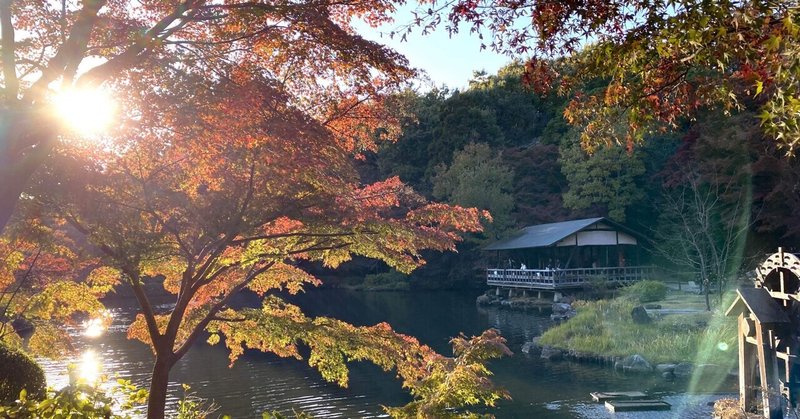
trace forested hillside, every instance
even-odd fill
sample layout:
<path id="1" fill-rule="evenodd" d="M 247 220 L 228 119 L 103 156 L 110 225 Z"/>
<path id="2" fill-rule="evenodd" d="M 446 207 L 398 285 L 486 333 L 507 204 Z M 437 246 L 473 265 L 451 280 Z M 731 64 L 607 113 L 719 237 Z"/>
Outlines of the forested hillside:
<path id="1" fill-rule="evenodd" d="M 422 93 L 408 91 L 396 98 L 396 114 L 405 116 L 401 140 L 384 144 L 377 153 L 367 155 L 361 167 L 363 177 L 373 179 L 397 176 L 428 197 L 453 204 L 488 209 L 495 220 L 483 233 L 471 236 L 459 246 L 459 254 L 428 255 L 429 265 L 415 272 L 409 283 L 412 288 L 464 287 L 481 284 L 480 270 L 486 263 L 480 247 L 522 226 L 585 217 L 606 216 L 625 224 L 654 239 L 653 254 L 659 263 L 677 270 L 713 269 L 697 266 L 696 256 L 681 250 L 690 246 L 701 252 L 726 252 L 727 256 L 747 258 L 780 246 L 795 247 L 800 239 L 800 162 L 776 149 L 774 142 L 764 138 L 754 111 L 757 103 L 745 104 L 744 110 L 730 115 L 706 109 L 696 120 L 682 120 L 677 129 L 650 136 L 637 145 L 621 146 L 612 143 L 589 154 L 581 146 L 580 134 L 567 123 L 563 115 L 568 100 L 555 94 L 541 96 L 523 83 L 523 66 L 513 62 L 494 75 L 476 74 L 466 91 L 437 89 Z M 389 286 L 403 277 L 380 265 L 355 265 L 352 272 L 367 273 L 370 287 Z"/>

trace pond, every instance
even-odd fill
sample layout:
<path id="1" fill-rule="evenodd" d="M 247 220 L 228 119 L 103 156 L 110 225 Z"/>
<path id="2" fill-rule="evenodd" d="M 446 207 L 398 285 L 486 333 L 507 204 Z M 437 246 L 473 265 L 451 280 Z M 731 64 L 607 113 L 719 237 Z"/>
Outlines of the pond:
<path id="1" fill-rule="evenodd" d="M 521 352 L 522 345 L 553 325 L 548 311 L 512 311 L 495 308 L 480 308 L 475 305 L 476 292 L 366 292 L 324 289 L 311 291 L 291 299 L 310 315 L 335 317 L 357 325 L 369 325 L 387 321 L 399 332 L 415 336 L 441 353 L 450 355 L 449 339 L 461 332 L 473 336 L 490 327 L 501 331 L 515 355 L 491 363 L 495 382 L 509 390 L 514 400 L 501 402 L 491 412 L 499 418 L 595 418 L 599 417 L 630 418 L 686 417 L 709 418 L 711 409 L 710 402 L 735 391 L 735 381 L 702 383 L 689 391 L 689 381 L 667 382 L 655 375 L 646 377 L 620 373 L 607 366 L 564 361 L 550 362 Z M 316 371 L 302 362 L 249 351 L 230 369 L 226 350 L 222 345 L 210 346 L 201 341 L 172 370 L 169 404 L 173 406 L 182 393 L 180 383 L 190 384 L 197 395 L 214 400 L 219 407 L 218 413 L 228 414 L 235 418 L 260 417 L 260 413 L 267 410 L 290 412 L 294 409 L 327 418 L 355 418 L 384 416 L 381 405 L 398 406 L 409 400 L 392 373 L 383 372 L 373 365 L 361 363 L 352 366 L 349 388 L 344 389 L 324 381 Z M 66 362 L 72 362 L 90 369 L 95 360 L 102 365 L 102 373 L 112 376 L 116 374 L 142 386 L 147 382 L 152 365 L 150 350 L 144 344 L 126 339 L 126 327 L 135 314 L 134 301 L 122 299 L 111 304 L 115 322 L 105 334 L 97 338 L 76 337 L 76 344 L 81 354 L 70 360 L 44 362 L 49 384 L 57 387 L 66 383 Z M 671 412 L 609 414 L 603 406 L 591 403 L 589 391 L 626 391 L 644 390 L 674 405 Z"/>

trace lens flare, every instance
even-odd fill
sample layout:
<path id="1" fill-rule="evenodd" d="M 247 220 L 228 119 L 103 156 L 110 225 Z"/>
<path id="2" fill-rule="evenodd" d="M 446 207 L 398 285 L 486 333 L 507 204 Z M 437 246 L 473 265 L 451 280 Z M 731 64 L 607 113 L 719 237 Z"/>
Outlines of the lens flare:
<path id="1" fill-rule="evenodd" d="M 53 100 L 54 111 L 61 120 L 79 134 L 88 136 L 98 134 L 108 129 L 115 118 L 117 108 L 117 104 L 108 91 L 97 89 L 69 89 L 57 93 Z"/>

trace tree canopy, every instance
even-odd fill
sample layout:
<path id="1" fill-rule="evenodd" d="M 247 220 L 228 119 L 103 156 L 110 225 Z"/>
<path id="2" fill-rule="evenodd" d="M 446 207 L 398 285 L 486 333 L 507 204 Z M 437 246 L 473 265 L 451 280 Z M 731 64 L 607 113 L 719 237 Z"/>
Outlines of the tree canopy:
<path id="1" fill-rule="evenodd" d="M 386 20 L 393 9 L 392 2 L 380 1 L 295 3 L 291 2 L 252 2 L 210 3 L 198 0 L 145 2 L 134 6 L 124 1 L 93 0 L 46 3 L 21 0 L 0 5 L 0 24 L 2 28 L 2 104 L 0 108 L 0 226 L 5 226 L 31 176 L 71 132 L 52 107 L 57 95 L 103 84 L 123 103 L 117 127 L 124 131 L 127 127 L 148 122 L 148 113 L 163 111 L 163 107 L 150 108 L 146 99 L 155 92 L 166 93 L 176 107 L 187 97 L 214 86 L 215 81 L 256 74 L 280 89 L 295 108 L 325 124 L 338 140 L 356 151 L 373 146 L 375 123 L 392 119 L 381 111 L 381 95 L 412 74 L 403 56 L 354 34 L 350 19 L 361 18 L 374 25 Z M 390 124 L 384 124 L 384 133 L 397 134 Z"/>

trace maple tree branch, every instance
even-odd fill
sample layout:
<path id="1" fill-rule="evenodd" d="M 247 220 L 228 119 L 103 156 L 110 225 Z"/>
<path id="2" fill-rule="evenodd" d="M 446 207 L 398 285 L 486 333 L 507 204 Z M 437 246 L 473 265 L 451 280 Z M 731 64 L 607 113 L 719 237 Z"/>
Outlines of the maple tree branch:
<path id="1" fill-rule="evenodd" d="M 15 43 L 15 32 L 12 21 L 11 14 L 11 0 L 0 0 L 0 22 L 2 41 L 1 47 L 2 51 L 3 73 L 5 85 L 4 87 L 6 102 L 9 105 L 13 105 L 18 100 L 17 96 L 19 88 L 19 84 L 16 72 Z"/>
<path id="2" fill-rule="evenodd" d="M 212 41 L 181 40 L 167 41 L 164 43 L 172 45 L 192 45 L 213 46 L 230 44 L 264 34 L 273 29 L 280 26 L 276 24 L 274 25 L 269 25 L 259 30 L 252 32 L 248 32 L 236 37 L 228 39 Z"/>
<path id="3" fill-rule="evenodd" d="M 29 94 L 37 95 L 41 92 L 46 90 L 48 85 L 60 76 L 65 74 L 67 68 L 72 68 L 76 69 L 83 57 L 92 31 L 97 21 L 97 15 L 100 9 L 105 5 L 107 0 L 85 0 L 67 39 L 55 55 L 48 63 L 39 79 L 33 85 Z"/>
<path id="4" fill-rule="evenodd" d="M 267 4 L 258 2 L 241 2 L 243 3 L 227 4 L 211 4 L 200 6 L 199 9 L 204 10 L 225 10 L 248 9 L 258 9 L 262 11 L 273 12 L 278 10 L 278 8 L 272 5 Z"/>
<path id="5" fill-rule="evenodd" d="M 339 110 L 335 112 L 328 118 L 322 122 L 322 125 L 329 126 L 332 122 L 344 117 L 351 111 L 356 108 L 360 105 L 368 101 L 371 97 L 369 95 L 354 102 L 345 108 Z"/>
<path id="6" fill-rule="evenodd" d="M 155 24 L 123 52 L 107 61 L 92 68 L 82 75 L 78 81 L 79 85 L 99 84 L 106 79 L 134 65 L 148 53 L 150 48 L 161 43 L 167 37 L 184 26 L 181 24 L 172 26 L 176 21 L 184 17 L 185 13 L 192 11 L 201 0 L 187 0 L 176 7 L 171 14 L 165 16 Z"/>
<path id="7" fill-rule="evenodd" d="M 234 323 L 247 321 L 247 317 L 237 318 L 230 318 L 232 319 L 217 316 L 213 316 L 211 320 L 214 321 L 218 321 L 229 322 Z"/>
<path id="8" fill-rule="evenodd" d="M 283 233 L 259 235 L 233 240 L 230 244 L 242 244 L 258 240 L 263 240 L 294 237 L 322 238 L 326 237 L 329 238 L 355 236 L 358 233 L 351 232 L 343 232 L 341 233 Z M 375 234 L 375 232 L 368 230 L 359 233 L 368 234 Z"/>
<path id="9" fill-rule="evenodd" d="M 255 162 L 251 162 L 248 179 L 247 188 L 247 192 L 243 201 L 237 217 L 234 222 L 238 224 L 242 219 L 254 195 L 255 189 Z"/>
<path id="10" fill-rule="evenodd" d="M 173 345 L 178 333 L 181 322 L 184 320 L 184 315 L 193 296 L 196 291 L 191 290 L 186 288 L 191 278 L 191 274 L 187 267 L 182 276 L 181 286 L 175 308 L 172 310 L 164 335 L 165 340 Z"/>
<path id="11" fill-rule="evenodd" d="M 141 283 L 139 276 L 134 270 L 124 266 L 122 269 L 130 279 L 130 284 L 139 303 L 142 310 L 153 345 L 158 355 L 163 355 L 159 353 L 161 351 L 160 346 L 163 335 L 161 335 L 155 318 L 155 312 L 149 299 Z"/>
<path id="12" fill-rule="evenodd" d="M 199 278 L 192 286 L 190 291 L 196 292 L 201 287 L 210 283 L 217 278 L 222 274 L 233 268 L 240 266 L 243 262 L 238 261 L 221 267 L 215 271 L 206 278 L 201 280 Z"/>
<path id="13" fill-rule="evenodd" d="M 184 355 L 214 318 L 218 312 L 224 308 L 232 298 L 246 287 L 253 279 L 273 266 L 276 262 L 269 262 L 267 265 L 249 272 L 243 281 L 238 284 L 223 298 L 212 306 L 208 313 L 204 317 L 194 328 L 190 334 L 178 349 L 175 351 L 173 356 L 178 360 Z"/>
<path id="14" fill-rule="evenodd" d="M 155 312 L 149 299 L 140 282 L 140 278 L 136 270 L 127 265 L 127 261 L 109 246 L 104 244 L 100 244 L 96 246 L 104 253 L 115 261 L 123 263 L 121 269 L 128 277 L 130 285 L 142 310 L 150 336 L 155 348 L 158 348 L 157 343 L 160 343 L 161 337 L 155 318 Z M 77 218 L 65 211 L 64 218 L 77 230 L 81 233 L 87 236 L 91 236 L 91 230 L 79 222 Z"/>
<path id="15" fill-rule="evenodd" d="M 218 258 L 230 244 L 233 235 L 225 234 L 219 240 L 215 240 L 215 244 L 207 246 L 203 249 L 198 256 L 198 262 L 202 259 L 209 248 L 214 248 L 214 250 L 208 255 L 206 260 L 200 268 L 196 271 L 194 280 L 198 281 L 205 276 L 207 271 L 211 268 Z"/>

